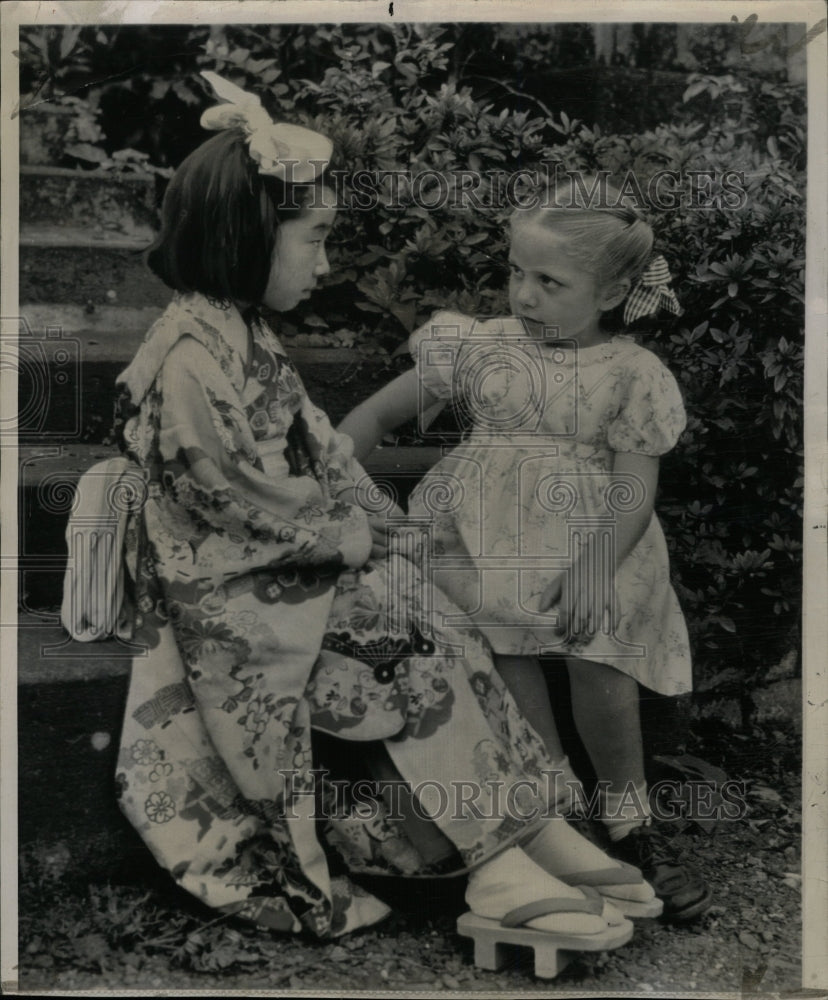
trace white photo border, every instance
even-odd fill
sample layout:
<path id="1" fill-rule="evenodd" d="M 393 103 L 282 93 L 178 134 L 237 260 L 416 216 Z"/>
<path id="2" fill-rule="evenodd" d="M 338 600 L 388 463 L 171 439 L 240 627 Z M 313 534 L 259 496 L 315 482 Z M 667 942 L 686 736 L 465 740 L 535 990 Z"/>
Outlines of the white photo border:
<path id="1" fill-rule="evenodd" d="M 209 24 L 408 21 L 640 22 L 721 23 L 757 15 L 760 23 L 801 24 L 811 35 L 807 47 L 808 127 L 808 211 L 806 236 L 805 459 L 803 610 L 803 971 L 802 988 L 819 990 L 828 987 L 828 656 L 828 511 L 828 395 L 825 388 L 828 369 L 828 266 L 825 259 L 828 242 L 828 106 L 828 53 L 824 4 L 818 0 L 686 0 L 672 4 L 659 0 L 601 0 L 589 5 L 570 0 L 456 0 L 449 5 L 428 0 L 393 0 L 393 15 L 388 0 L 222 0 L 206 3 L 183 0 L 97 0 L 49 3 L 5 1 L 0 7 L 2 26 L 2 164 L 2 287 L 1 317 L 18 316 L 18 88 L 18 63 L 14 55 L 20 24 Z M 0 762 L 0 781 L 3 906 L 1 930 L 0 978 L 5 992 L 14 992 L 17 984 L 17 755 L 16 632 L 17 614 L 16 573 L 6 571 L 0 591 Z M 0 500 L 3 566 L 15 566 L 18 551 L 16 446 L 3 444 Z M 0 420 L 14 419 L 18 404 L 15 371 L 0 371 Z M 226 995 L 222 989 L 204 995 Z"/>

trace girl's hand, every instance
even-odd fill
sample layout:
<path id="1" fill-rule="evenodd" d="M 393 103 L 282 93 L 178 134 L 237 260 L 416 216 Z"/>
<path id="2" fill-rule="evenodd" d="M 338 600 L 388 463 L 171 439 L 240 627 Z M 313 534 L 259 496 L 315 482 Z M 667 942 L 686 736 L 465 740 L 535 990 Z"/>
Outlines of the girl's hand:
<path id="1" fill-rule="evenodd" d="M 398 525 L 407 518 L 405 512 L 394 502 L 386 509 L 381 512 L 366 510 L 360 503 L 354 486 L 349 486 L 337 495 L 337 499 L 352 504 L 364 512 L 367 520 L 372 542 L 369 560 L 379 560 L 387 556 L 389 549 L 389 520 Z"/>
<path id="2" fill-rule="evenodd" d="M 541 595 L 539 608 L 542 612 L 558 605 L 559 619 L 556 629 L 558 634 L 572 638 L 583 636 L 591 637 L 601 631 L 610 634 L 614 631 L 615 600 L 614 589 L 595 579 L 587 568 L 594 565 L 591 559 L 575 560 L 570 571 L 560 574 L 549 583 Z"/>
<path id="3" fill-rule="evenodd" d="M 398 524 L 401 519 L 405 519 L 405 514 L 398 505 L 394 504 L 390 510 L 379 513 L 371 513 L 367 515 L 372 542 L 370 560 L 379 560 L 385 558 L 389 551 L 389 518 Z"/>

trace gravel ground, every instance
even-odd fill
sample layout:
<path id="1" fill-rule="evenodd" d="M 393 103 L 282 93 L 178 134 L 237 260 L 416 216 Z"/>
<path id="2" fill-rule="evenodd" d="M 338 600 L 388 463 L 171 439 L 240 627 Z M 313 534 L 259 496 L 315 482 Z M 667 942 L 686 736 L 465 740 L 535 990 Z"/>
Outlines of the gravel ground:
<path id="1" fill-rule="evenodd" d="M 639 920 L 632 942 L 612 952 L 581 954 L 553 981 L 534 978 L 530 953 L 516 949 L 499 973 L 475 968 L 469 942 L 454 933 L 455 917 L 464 909 L 460 883 L 423 886 L 418 896 L 391 897 L 399 909 L 381 925 L 328 944 L 268 935 L 251 928 L 214 921 L 164 886 L 78 886 L 30 859 L 20 886 L 20 992 L 93 991 L 263 991 L 289 994 L 299 990 L 323 997 L 334 991 L 378 991 L 381 995 L 429 993 L 628 994 L 635 997 L 651 993 L 784 994 L 798 991 L 801 984 L 799 742 L 795 734 L 764 729 L 748 735 L 718 732 L 714 739 L 698 739 L 691 752 L 727 768 L 730 777 L 746 781 L 749 812 L 739 820 L 719 823 L 714 832 L 686 831 L 676 841 L 714 889 L 714 905 L 702 919 L 685 927 Z"/>

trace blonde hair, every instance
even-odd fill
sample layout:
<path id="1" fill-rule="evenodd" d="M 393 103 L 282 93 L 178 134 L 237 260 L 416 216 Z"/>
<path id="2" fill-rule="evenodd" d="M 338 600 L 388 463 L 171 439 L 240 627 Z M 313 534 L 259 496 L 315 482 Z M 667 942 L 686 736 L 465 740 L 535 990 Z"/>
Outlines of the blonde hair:
<path id="1" fill-rule="evenodd" d="M 584 265 L 602 285 L 628 279 L 632 287 L 650 260 L 653 244 L 653 231 L 628 198 L 603 175 L 567 175 L 562 178 L 555 177 L 539 194 L 536 206 L 515 210 L 510 222 L 521 218 L 540 222 L 543 226 L 568 237 L 563 251 Z"/>

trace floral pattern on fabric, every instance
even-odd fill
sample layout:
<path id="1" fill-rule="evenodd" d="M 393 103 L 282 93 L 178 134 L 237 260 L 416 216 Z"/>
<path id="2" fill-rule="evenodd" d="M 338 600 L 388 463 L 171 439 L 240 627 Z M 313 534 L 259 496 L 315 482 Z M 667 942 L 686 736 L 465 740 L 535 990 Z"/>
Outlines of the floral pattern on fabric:
<path id="1" fill-rule="evenodd" d="M 433 873 L 400 823 L 385 812 L 381 801 L 370 818 L 355 808 L 320 818 L 314 811 L 331 790 L 316 769 L 313 732 L 368 747 L 382 739 L 395 771 L 409 784 L 450 788 L 456 780 L 508 785 L 543 773 L 544 746 L 522 719 L 493 669 L 488 648 L 475 632 L 435 626 L 428 601 L 444 602 L 411 565 L 397 555 L 366 565 L 371 545 L 366 514 L 347 500 L 344 491 L 364 474 L 352 457 L 352 445 L 309 400 L 295 369 L 271 331 L 252 313 L 244 320 L 235 308 L 180 294 L 156 324 L 121 379 L 122 448 L 149 473 L 147 503 L 129 526 L 126 559 L 135 593 L 135 641 L 145 647 L 133 662 L 116 778 L 121 808 L 158 859 L 186 889 L 220 912 L 234 913 L 271 928 L 331 937 L 374 922 L 388 913 L 386 905 L 328 867 L 332 856 L 351 871 L 420 876 Z M 434 821 L 458 851 L 455 866 L 475 864 L 520 835 L 549 798 L 540 783 L 523 797 L 520 815 L 500 815 L 492 807 L 495 789 L 483 786 L 476 810 L 434 809 Z"/>
<path id="2" fill-rule="evenodd" d="M 498 653 L 518 655 L 564 652 L 612 665 L 661 694 L 679 694 L 692 689 L 691 659 L 685 622 L 670 582 L 667 546 L 655 514 L 640 541 L 615 573 L 614 584 L 618 624 L 612 635 L 599 632 L 592 640 L 567 642 L 555 632 L 556 616 L 536 610 L 546 582 L 570 566 L 576 539 L 587 531 L 608 532 L 617 512 L 635 501 L 635 483 L 612 483 L 613 452 L 631 452 L 659 456 L 674 447 L 686 420 L 680 392 L 673 377 L 654 355 L 621 335 L 594 347 L 576 349 L 563 343 L 544 344 L 529 337 L 517 318 L 479 322 L 458 314 L 443 311 L 411 336 L 410 346 L 423 384 L 438 399 L 462 398 L 474 424 L 465 441 L 442 459 L 417 486 L 409 503 L 409 515 L 431 520 L 430 563 L 434 583 L 467 614 L 466 622 L 480 628 Z"/>

